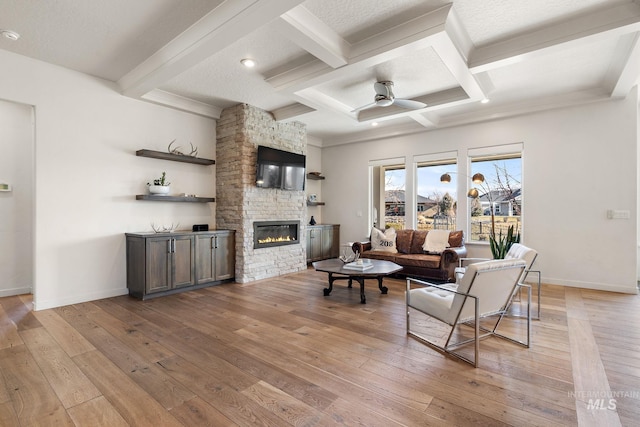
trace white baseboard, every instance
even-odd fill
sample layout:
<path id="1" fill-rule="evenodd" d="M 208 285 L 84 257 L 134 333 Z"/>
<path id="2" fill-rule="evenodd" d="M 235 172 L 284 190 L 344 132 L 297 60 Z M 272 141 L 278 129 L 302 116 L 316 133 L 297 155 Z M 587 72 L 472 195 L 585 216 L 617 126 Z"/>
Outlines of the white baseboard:
<path id="1" fill-rule="evenodd" d="M 605 291 L 632 294 L 638 294 L 638 288 L 635 283 L 628 286 L 620 284 L 589 282 L 567 280 L 550 278 L 543 277 L 541 281 L 544 284 L 559 285 L 563 286 L 581 288 Z"/>
<path id="2" fill-rule="evenodd" d="M 128 288 L 124 288 L 120 289 L 102 291 L 79 295 L 75 295 L 71 297 L 49 300 L 44 300 L 36 299 L 37 295 L 34 298 L 34 311 L 42 310 L 91 301 L 125 295 L 128 295 Z"/>
<path id="3" fill-rule="evenodd" d="M 32 293 L 32 288 L 30 287 L 21 287 L 19 288 L 15 288 L 3 290 L 0 290 L 0 297 L 6 297 L 11 296 L 28 294 Z"/>

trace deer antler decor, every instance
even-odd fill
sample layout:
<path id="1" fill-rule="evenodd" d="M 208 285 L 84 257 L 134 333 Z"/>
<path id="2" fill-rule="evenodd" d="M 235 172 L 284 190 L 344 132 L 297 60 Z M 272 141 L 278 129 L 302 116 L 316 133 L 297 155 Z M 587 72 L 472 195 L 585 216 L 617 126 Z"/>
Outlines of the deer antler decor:
<path id="1" fill-rule="evenodd" d="M 179 223 L 175 224 L 175 226 L 173 222 L 170 226 L 157 226 L 152 221 L 151 226 L 155 233 L 159 233 L 168 232 L 170 233 L 177 229 L 179 225 Z"/>
<path id="2" fill-rule="evenodd" d="M 194 147 L 192 143 L 190 143 L 191 148 L 191 152 L 188 154 L 186 154 L 181 151 L 180 152 L 181 146 L 175 147 L 177 148 L 172 148 L 172 145 L 175 143 L 176 139 L 172 140 L 168 147 L 168 152 L 172 154 L 179 155 L 194 157 L 197 157 L 198 152 L 198 148 Z"/>
<path id="3" fill-rule="evenodd" d="M 184 154 L 180 151 L 178 150 L 182 147 L 178 146 L 178 147 L 172 149 L 173 142 L 174 143 L 176 141 L 175 139 L 171 141 L 168 147 L 168 152 L 172 154 L 182 155 Z"/>

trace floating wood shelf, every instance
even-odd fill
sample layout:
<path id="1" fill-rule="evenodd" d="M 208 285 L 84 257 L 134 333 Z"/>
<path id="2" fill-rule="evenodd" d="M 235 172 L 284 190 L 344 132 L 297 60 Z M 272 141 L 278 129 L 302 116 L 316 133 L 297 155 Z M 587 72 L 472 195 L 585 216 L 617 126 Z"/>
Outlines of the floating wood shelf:
<path id="1" fill-rule="evenodd" d="M 173 202 L 187 202 L 204 203 L 208 203 L 215 202 L 215 198 L 209 197 L 196 197 L 188 196 L 190 197 L 178 196 L 172 196 L 164 195 L 166 196 L 158 195 L 136 195 L 136 200 L 156 201 Z"/>
<path id="2" fill-rule="evenodd" d="M 325 177 L 320 175 L 309 173 L 307 173 L 307 178 L 313 180 L 324 180 L 325 178 Z"/>
<path id="3" fill-rule="evenodd" d="M 313 202 L 307 201 L 307 206 L 324 206 L 325 204 L 325 202 Z"/>
<path id="4" fill-rule="evenodd" d="M 159 159 L 181 162 L 203 165 L 211 165 L 215 164 L 215 160 L 203 158 L 194 157 L 186 155 L 181 155 L 145 149 L 142 149 L 135 152 L 137 156 Z"/>

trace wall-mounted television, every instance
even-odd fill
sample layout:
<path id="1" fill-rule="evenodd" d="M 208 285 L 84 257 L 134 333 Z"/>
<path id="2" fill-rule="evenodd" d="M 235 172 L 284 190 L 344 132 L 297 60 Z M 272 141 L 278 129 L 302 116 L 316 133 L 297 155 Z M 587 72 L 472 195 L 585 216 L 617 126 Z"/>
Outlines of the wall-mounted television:
<path id="1" fill-rule="evenodd" d="M 304 155 L 294 153 L 263 146 L 258 146 L 257 156 L 256 179 L 256 186 L 263 188 L 277 188 L 285 190 L 304 190 L 306 159 Z"/>

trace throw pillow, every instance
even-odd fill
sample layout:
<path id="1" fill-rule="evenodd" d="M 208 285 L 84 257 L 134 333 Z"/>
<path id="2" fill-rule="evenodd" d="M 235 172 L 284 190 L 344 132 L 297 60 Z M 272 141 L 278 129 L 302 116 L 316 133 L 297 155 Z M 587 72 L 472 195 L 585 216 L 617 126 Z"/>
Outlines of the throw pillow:
<path id="1" fill-rule="evenodd" d="M 449 230 L 430 230 L 427 234 L 424 245 L 423 246 L 423 250 L 430 253 L 442 253 L 445 248 L 449 247 Z"/>
<path id="2" fill-rule="evenodd" d="M 392 228 L 387 229 L 383 232 L 375 227 L 371 231 L 371 240 L 372 250 L 376 251 L 380 251 L 394 253 L 398 253 L 396 246 L 396 230 Z"/>

